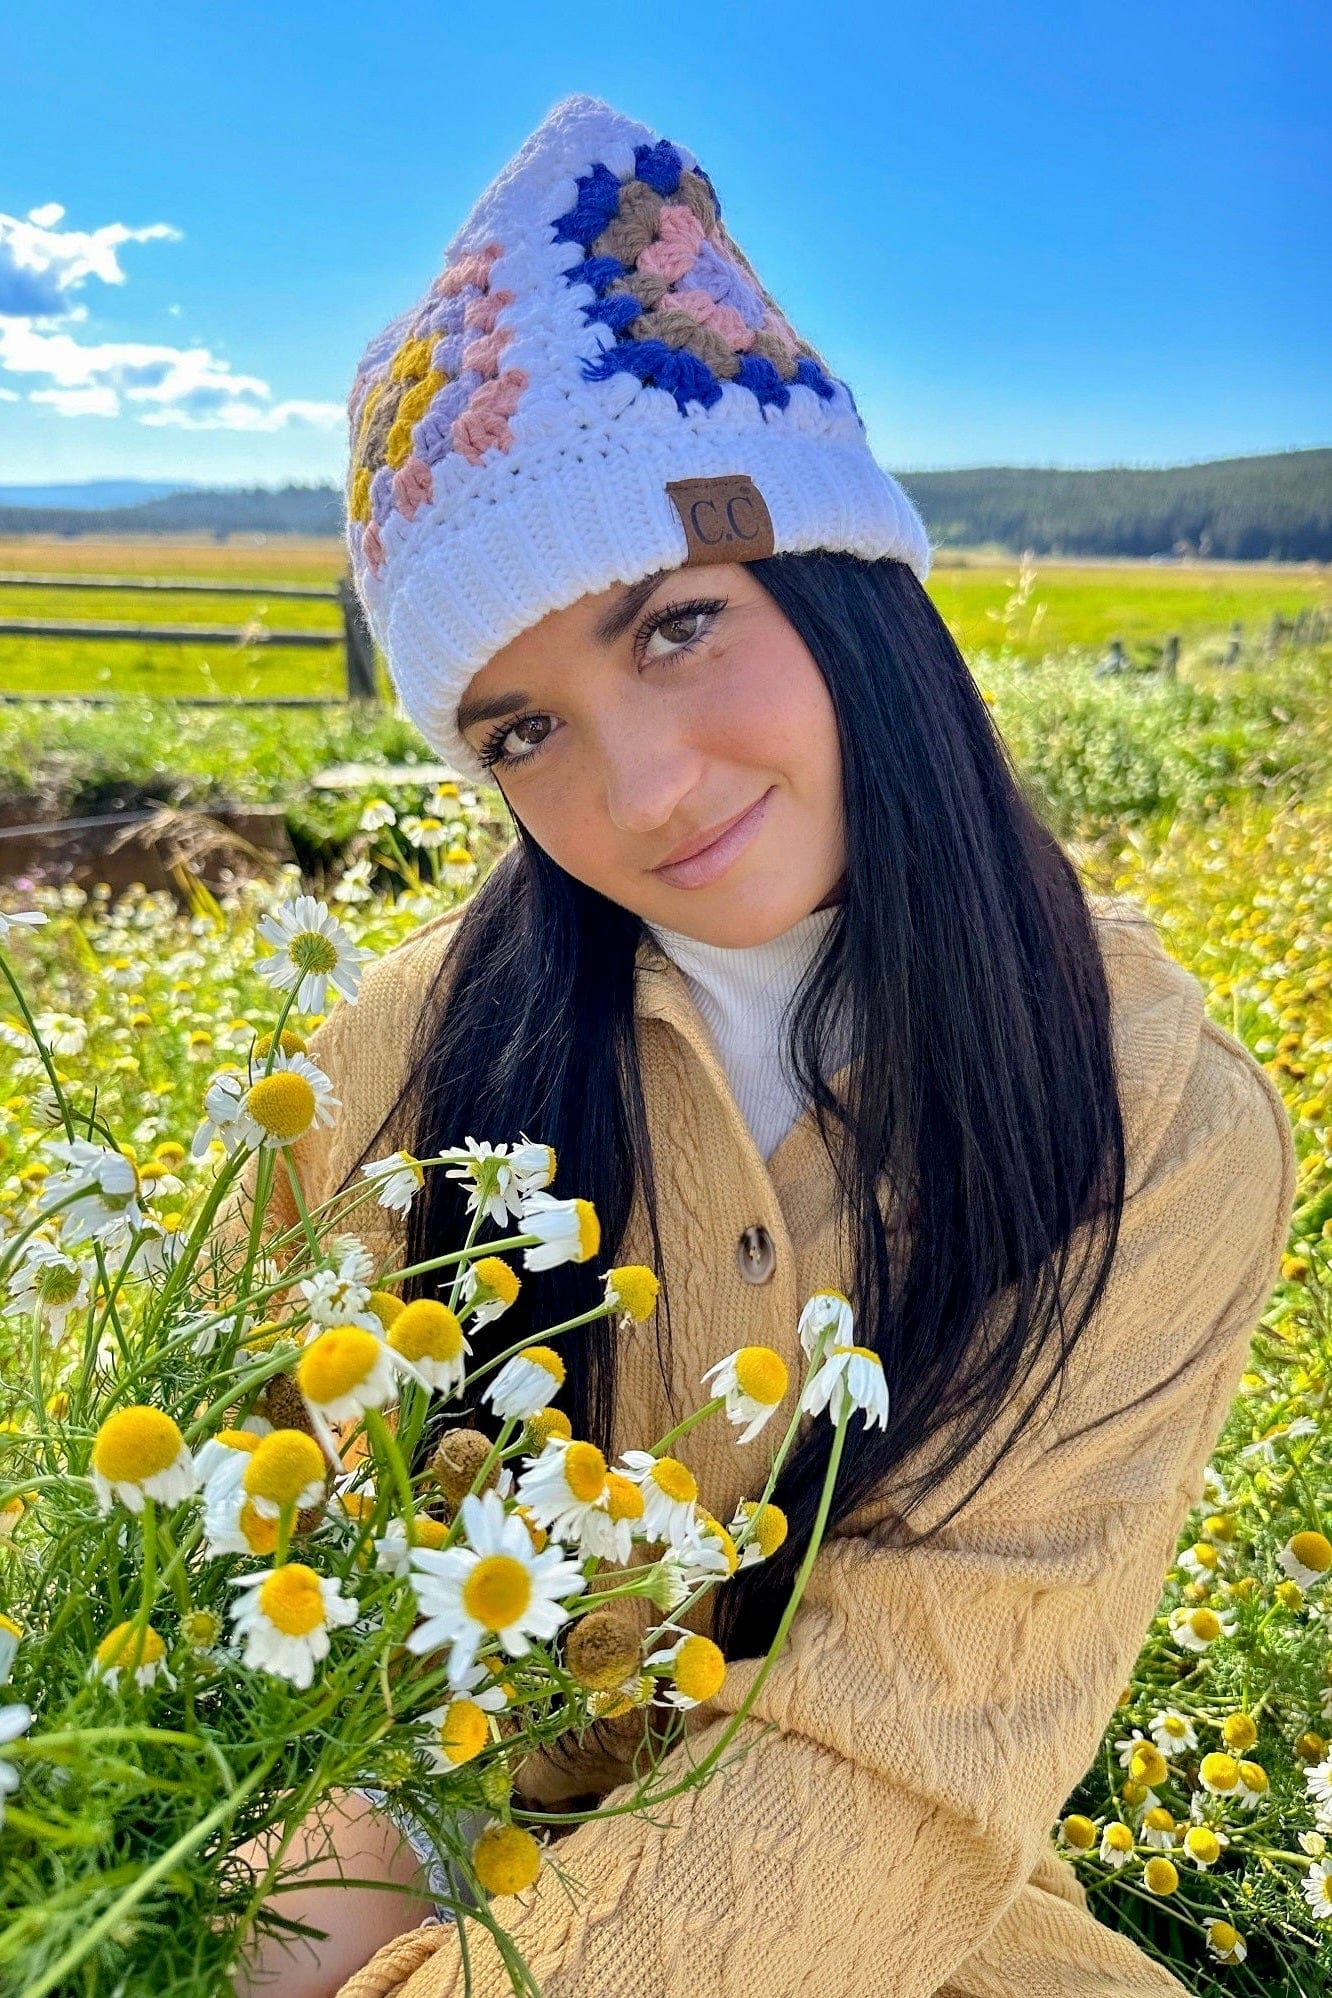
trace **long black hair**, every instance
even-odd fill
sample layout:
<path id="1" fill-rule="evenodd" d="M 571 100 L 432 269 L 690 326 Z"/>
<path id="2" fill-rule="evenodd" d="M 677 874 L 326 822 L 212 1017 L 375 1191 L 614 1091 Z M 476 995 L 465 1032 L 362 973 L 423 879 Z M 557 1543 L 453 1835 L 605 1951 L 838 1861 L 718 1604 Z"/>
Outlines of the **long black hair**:
<path id="1" fill-rule="evenodd" d="M 964 1497 L 972 1496 L 1007 1451 L 1065 1365 L 1104 1288 L 1121 1224 L 1125 1165 L 1107 983 L 1091 910 L 1073 865 L 1028 799 L 964 659 L 922 585 L 902 562 L 819 551 L 767 557 L 750 567 L 805 642 L 828 687 L 840 736 L 846 864 L 843 900 L 788 1015 L 786 1056 L 812 1107 L 855 1249 L 848 1285 L 859 1340 L 881 1356 L 891 1397 L 887 1430 L 852 1425 L 833 1498 L 830 1528 L 919 1453 L 926 1468 L 894 1498 L 897 1534 L 922 1545 L 958 1508 L 916 1536 L 906 1517 L 920 1496 L 998 1429 L 997 1417 L 1044 1356 L 1051 1362 L 1036 1394 Z M 670 1272 L 661 1268 L 652 1160 L 634 1030 L 634 965 L 641 919 L 570 877 L 516 821 L 517 838 L 470 899 L 450 949 L 443 989 L 425 1009 L 401 1102 L 419 1156 L 430 1156 L 471 1134 L 499 1139 L 524 1131 L 556 1148 L 560 1186 L 594 1201 L 603 1227 L 599 1264 L 567 1265 L 526 1283 L 513 1309 L 473 1342 L 480 1357 L 596 1304 L 640 1187 L 663 1281 L 656 1336 L 669 1401 Z M 790 1522 L 783 1547 L 720 1585 L 713 1629 L 730 1659 L 767 1650 L 812 1530 L 834 1429 L 818 1422 L 791 1449 L 773 1495 Z M 560 1400 L 576 1434 L 612 1451 L 617 1334 L 605 1320 L 561 1341 L 568 1376 Z M 467 1221 L 461 1185 L 434 1171 L 408 1217 L 409 1263 L 460 1240 Z M 837 1013 L 850 1035 L 849 1083 L 829 1088 Z M 465 1419 L 493 1435 L 494 1419 L 479 1405 Z"/>

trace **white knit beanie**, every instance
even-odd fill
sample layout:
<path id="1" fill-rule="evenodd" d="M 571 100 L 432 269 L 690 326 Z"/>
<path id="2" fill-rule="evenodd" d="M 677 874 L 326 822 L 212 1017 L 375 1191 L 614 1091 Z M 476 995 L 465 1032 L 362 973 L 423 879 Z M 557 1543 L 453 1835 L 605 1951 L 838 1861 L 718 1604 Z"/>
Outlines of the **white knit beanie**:
<path id="1" fill-rule="evenodd" d="M 587 95 L 561 99 L 475 203 L 423 298 L 366 347 L 349 399 L 348 541 L 354 581 L 405 708 L 432 747 L 466 776 L 487 774 L 456 726 L 457 705 L 470 679 L 499 648 L 551 610 L 663 569 L 821 548 L 902 559 L 923 581 L 931 558 L 926 530 L 910 498 L 873 457 L 851 391 L 790 325 L 723 224 L 716 188 L 689 150 Z"/>

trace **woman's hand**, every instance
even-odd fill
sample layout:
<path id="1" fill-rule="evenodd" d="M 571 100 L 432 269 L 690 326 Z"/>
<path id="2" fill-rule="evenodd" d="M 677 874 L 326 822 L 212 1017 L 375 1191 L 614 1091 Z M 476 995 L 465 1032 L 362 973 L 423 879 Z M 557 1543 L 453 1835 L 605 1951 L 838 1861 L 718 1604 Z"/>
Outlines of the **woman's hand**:
<path id="1" fill-rule="evenodd" d="M 297 1865 L 315 1855 L 323 1857 L 300 1886 L 273 1896 L 265 1904 L 284 1916 L 326 1931 L 326 1941 L 268 1936 L 232 1979 L 238 1998 L 280 1990 L 281 1998 L 328 1998 L 385 1943 L 418 1924 L 432 1909 L 417 1859 L 390 1819 L 359 1794 L 346 1792 L 333 1799 L 320 1824 L 307 1820 L 291 1842 L 285 1864 Z M 258 1871 L 267 1862 L 261 1842 L 241 1848 L 239 1855 Z M 398 1891 L 344 1885 L 338 1871 L 353 1880 L 372 1879 L 392 1883 Z M 327 1856 L 330 1830 L 337 1859 Z"/>

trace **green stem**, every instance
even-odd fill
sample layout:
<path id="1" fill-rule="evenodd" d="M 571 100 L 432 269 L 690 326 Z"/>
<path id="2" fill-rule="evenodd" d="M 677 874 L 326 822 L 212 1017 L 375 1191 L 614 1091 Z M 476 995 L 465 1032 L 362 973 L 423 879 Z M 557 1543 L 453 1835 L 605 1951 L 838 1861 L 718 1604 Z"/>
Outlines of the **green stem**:
<path id="1" fill-rule="evenodd" d="M 673 1441 L 711 1413 L 725 1405 L 725 1395 L 721 1394 L 714 1397 L 679 1423 L 650 1448 L 649 1454 L 655 1457 L 664 1452 Z"/>
<path id="2" fill-rule="evenodd" d="M 368 1408 L 365 1414 L 366 1426 L 376 1453 L 388 1466 L 401 1501 L 409 1544 L 414 1516 L 414 1500 L 410 1470 L 397 1443 L 378 1408 Z"/>

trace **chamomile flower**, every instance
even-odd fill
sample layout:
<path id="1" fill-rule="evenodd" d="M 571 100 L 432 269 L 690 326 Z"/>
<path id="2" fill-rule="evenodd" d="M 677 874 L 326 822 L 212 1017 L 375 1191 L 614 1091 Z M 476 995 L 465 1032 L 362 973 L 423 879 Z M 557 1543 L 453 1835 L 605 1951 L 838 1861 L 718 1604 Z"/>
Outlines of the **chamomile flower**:
<path id="1" fill-rule="evenodd" d="M 1310 1417 L 1299 1417 L 1288 1423 L 1273 1424 L 1258 1438 L 1238 1451 L 1238 1458 L 1247 1461 L 1259 1460 L 1268 1464 L 1275 1463 L 1276 1445 L 1317 1431 L 1318 1424 Z"/>
<path id="2" fill-rule="evenodd" d="M 468 1315 L 470 1327 L 478 1328 L 493 1321 L 508 1310 L 519 1294 L 521 1282 L 515 1271 L 501 1257 L 482 1257 L 466 1266 L 459 1285 L 459 1305 L 470 1308 Z"/>
<path id="3" fill-rule="evenodd" d="M 197 1159 L 203 1157 L 213 1142 L 220 1141 L 229 1153 L 243 1140 L 240 1128 L 241 1108 L 247 1085 L 243 1076 L 235 1069 L 224 1069 L 216 1072 L 211 1078 L 204 1095 L 204 1116 L 194 1133 L 190 1154 Z"/>
<path id="4" fill-rule="evenodd" d="M 401 1579 L 410 1573 L 410 1556 L 412 1548 L 418 1546 L 439 1549 L 447 1536 L 448 1528 L 445 1523 L 425 1514 L 416 1514 L 409 1531 L 405 1520 L 396 1516 L 390 1519 L 382 1536 L 375 1540 L 376 1567 Z"/>
<path id="5" fill-rule="evenodd" d="M 301 1562 L 291 1562 L 235 1580 L 232 1585 L 243 1593 L 231 1611 L 234 1637 L 243 1645 L 244 1666 L 287 1679 L 301 1691 L 311 1686 L 315 1667 L 330 1651 L 330 1629 L 354 1623 L 359 1611 L 357 1601 L 343 1597 L 337 1581 L 326 1578 Z"/>
<path id="6" fill-rule="evenodd" d="M 538 1236 L 538 1245 L 526 1247 L 523 1252 L 525 1268 L 536 1270 L 548 1269 L 570 1262 L 581 1263 L 596 1255 L 600 1245 L 600 1223 L 593 1204 L 585 1199 L 561 1200 L 540 1191 L 523 1196 L 520 1226 L 522 1231 Z"/>
<path id="7" fill-rule="evenodd" d="M 746 1444 L 754 1438 L 777 1411 L 787 1391 L 788 1371 L 785 1362 L 773 1349 L 760 1345 L 749 1345 L 736 1350 L 705 1371 L 701 1377 L 704 1387 L 715 1376 L 712 1393 L 724 1395 L 727 1417 L 743 1431 L 736 1440 L 738 1444 Z"/>
<path id="8" fill-rule="evenodd" d="M 1321 1824 L 1332 1819 L 1332 1757 L 1327 1757 L 1318 1763 L 1305 1769 L 1304 1778 L 1313 1806 Z"/>
<path id="9" fill-rule="evenodd" d="M 337 884 L 332 891 L 333 899 L 345 904 L 358 904 L 373 899 L 373 862 L 368 858 L 362 858 L 345 868 Z"/>
<path id="10" fill-rule="evenodd" d="M 422 1743 L 429 1766 L 434 1773 L 446 1774 L 470 1760 L 491 1741 L 491 1715 L 503 1711 L 508 1703 L 507 1694 L 482 1664 L 477 1664 L 462 1676 L 453 1699 L 444 1704 L 423 1712 L 419 1719 L 431 1730 Z"/>
<path id="11" fill-rule="evenodd" d="M 254 1148 L 286 1146 L 301 1137 L 316 1124 L 331 1125 L 340 1102 L 333 1094 L 330 1079 L 306 1054 L 278 1054 L 273 1057 L 271 1071 L 254 1079 L 243 1095 L 236 1123 L 242 1141 Z"/>
<path id="12" fill-rule="evenodd" d="M 42 1041 L 51 1053 L 57 1055 L 77 1055 L 83 1051 L 89 1030 L 87 1021 L 56 1009 L 35 1014 L 35 1024 Z"/>
<path id="13" fill-rule="evenodd" d="M 605 1296 L 607 1304 L 620 1307 L 621 1325 L 645 1322 L 655 1308 L 659 1290 L 659 1280 L 653 1272 L 644 1266 L 629 1265 L 612 1268 L 605 1277 Z"/>
<path id="14" fill-rule="evenodd" d="M 393 826 L 397 823 L 397 815 L 392 805 L 383 798 L 376 797 L 368 800 L 363 808 L 359 823 L 360 829 L 364 831 L 374 831 Z"/>
<path id="15" fill-rule="evenodd" d="M 556 1167 L 554 1149 L 525 1139 L 517 1146 L 497 1145 L 467 1136 L 462 1152 L 454 1155 L 458 1161 L 447 1169 L 447 1177 L 470 1184 L 466 1202 L 469 1213 L 480 1209 L 497 1228 L 503 1228 L 509 1220 L 521 1221 L 525 1199 L 548 1185 Z"/>
<path id="16" fill-rule="evenodd" d="M 348 1001 L 356 1003 L 362 964 L 374 954 L 355 944 L 324 902 L 303 894 L 266 915 L 258 922 L 259 935 L 275 947 L 273 954 L 259 959 L 255 969 L 276 990 L 295 990 L 295 1007 L 304 1014 L 325 1010 L 330 988 Z"/>
<path id="17" fill-rule="evenodd" d="M 413 1300 L 393 1315 L 386 1337 L 391 1349 L 416 1369 L 418 1377 L 431 1389 L 447 1396 L 459 1392 L 463 1385 L 471 1349 L 456 1314 L 440 1300 L 426 1297 Z"/>
<path id="18" fill-rule="evenodd" d="M 607 1467 L 604 1455 L 594 1444 L 553 1435 L 517 1481 L 516 1496 L 556 1539 L 580 1546 L 586 1516 L 600 1505 L 607 1491 Z"/>
<path id="19" fill-rule="evenodd" d="M 1332 1567 L 1332 1543 L 1319 1531 L 1301 1531 L 1291 1537 L 1277 1555 L 1277 1561 L 1289 1578 L 1302 1588 L 1307 1589 L 1326 1580 Z"/>
<path id="20" fill-rule="evenodd" d="M 407 1152 L 400 1150 L 381 1158 L 362 1166 L 362 1172 L 374 1185 L 378 1204 L 386 1210 L 406 1212 L 424 1183 L 424 1172 L 417 1160 Z"/>
<path id="21" fill-rule="evenodd" d="M 357 1325 L 371 1332 L 379 1332 L 380 1321 L 370 1306 L 370 1287 L 362 1276 L 357 1259 L 349 1257 L 335 1268 L 325 1268 L 302 1280 L 298 1287 L 305 1300 L 311 1323 L 320 1328 L 341 1324 Z"/>
<path id="22" fill-rule="evenodd" d="M 1255 1811 L 1270 1797 L 1270 1780 L 1263 1766 L 1249 1759 L 1240 1759 L 1239 1764 L 1240 1787 L 1234 1800 L 1244 1810 Z"/>
<path id="23" fill-rule="evenodd" d="M 1120 1820 L 1112 1820 L 1103 1828 L 1099 1850 L 1100 1861 L 1116 1870 L 1121 1869 L 1133 1856 L 1135 1843 L 1134 1834 L 1131 1828 Z"/>
<path id="24" fill-rule="evenodd" d="M 866 1429 L 876 1424 L 885 1429 L 889 1410 L 889 1396 L 881 1360 L 873 1350 L 862 1346 L 837 1344 L 830 1348 L 818 1369 L 806 1385 L 799 1404 L 802 1410 L 816 1415 L 828 1406 L 831 1420 L 840 1421 L 844 1408 L 863 1412 Z"/>
<path id="25" fill-rule="evenodd" d="M 1181 1605 L 1171 1610 L 1168 1621 L 1171 1633 L 1178 1645 L 1195 1652 L 1205 1652 L 1218 1638 L 1231 1636 L 1235 1628 L 1235 1617 L 1233 1613 L 1219 1613 L 1206 1604 L 1193 1607 Z"/>
<path id="26" fill-rule="evenodd" d="M 52 1343 L 57 1343 L 63 1338 L 69 1313 L 83 1308 L 89 1302 L 91 1269 L 42 1236 L 34 1236 L 28 1243 L 11 1278 L 11 1309 L 31 1312 L 39 1319 Z"/>
<path id="27" fill-rule="evenodd" d="M 428 1385 L 418 1370 L 382 1338 L 358 1325 L 328 1327 L 304 1348 L 296 1370 L 297 1382 L 322 1440 L 336 1457 L 337 1447 L 328 1425 L 359 1417 L 371 1408 L 380 1408 L 397 1400 L 399 1374 L 405 1374 L 424 1387 Z"/>
<path id="28" fill-rule="evenodd" d="M 1209 1794 L 1226 1799 L 1237 1799 L 1241 1786 L 1240 1766 L 1238 1759 L 1221 1751 L 1213 1751 L 1203 1756 L 1198 1768 L 1198 1781 Z"/>
<path id="29" fill-rule="evenodd" d="M 674 1546 L 688 1540 L 694 1527 L 698 1485 L 692 1474 L 682 1462 L 670 1455 L 655 1456 L 645 1451 L 630 1449 L 622 1452 L 618 1470 L 641 1489 L 644 1501 L 644 1527 L 646 1537 Z"/>
<path id="30" fill-rule="evenodd" d="M 103 1681 L 111 1690 L 118 1690 L 121 1673 L 131 1676 L 140 1688 L 148 1688 L 160 1674 L 173 1688 L 175 1681 L 165 1665 L 166 1647 L 163 1639 L 150 1623 L 141 1627 L 129 1620 L 114 1627 L 99 1643 L 89 1669 L 89 1677 Z"/>
<path id="31" fill-rule="evenodd" d="M 483 1391 L 483 1397 L 503 1420 L 525 1420 L 544 1407 L 565 1381 L 565 1366 L 558 1353 L 549 1346 L 533 1345 L 514 1355 L 499 1369 Z"/>
<path id="32" fill-rule="evenodd" d="M 459 1687 L 482 1645 L 495 1638 L 512 1657 L 528 1652 L 532 1641 L 552 1638 L 571 1614 L 564 1600 L 582 1592 L 587 1584 L 577 1564 L 552 1545 L 537 1553 L 523 1519 L 505 1511 L 503 1499 L 491 1490 L 479 1497 L 469 1492 L 460 1503 L 466 1545 L 440 1550 L 412 1549 L 412 1583 L 422 1620 L 406 1639 L 407 1649 L 417 1655 L 449 1646 L 449 1686 Z"/>
<path id="33" fill-rule="evenodd" d="M 1313 1916 L 1320 1921 L 1332 1921 L 1332 1859 L 1324 1857 L 1312 1862 L 1302 1883 L 1302 1890 Z"/>
<path id="34" fill-rule="evenodd" d="M 814 1293 L 802 1309 L 798 1322 L 798 1337 L 807 1357 L 813 1358 L 821 1340 L 826 1348 L 831 1344 L 850 1344 L 854 1320 L 849 1300 L 839 1291 L 826 1290 Z"/>
<path id="35" fill-rule="evenodd" d="M 440 871 L 441 879 L 447 886 L 458 888 L 467 886 L 477 873 L 477 863 L 465 846 L 450 845 L 445 852 Z"/>
<path id="36" fill-rule="evenodd" d="M 13 928 L 17 926 L 34 927 L 45 925 L 48 921 L 48 916 L 42 912 L 32 911 L 18 912 L 0 912 L 0 945 L 8 942 Z"/>
<path id="37" fill-rule="evenodd" d="M 123 1237 L 142 1226 L 142 1217 L 138 1204 L 139 1179 L 134 1163 L 121 1152 L 80 1139 L 49 1142 L 48 1149 L 66 1164 L 66 1171 L 48 1176 L 37 1204 L 41 1211 L 58 1210 L 57 1218 L 62 1234 L 70 1239 Z"/>
<path id="38" fill-rule="evenodd" d="M 678 1633 L 675 1641 L 648 1653 L 643 1660 L 643 1670 L 667 1673 L 673 1682 L 669 1688 L 661 1689 L 660 1696 L 669 1704 L 680 1709 L 691 1708 L 715 1696 L 723 1684 L 726 1673 L 725 1659 L 719 1647 L 710 1638 L 669 1622 L 660 1628 Z"/>
<path id="39" fill-rule="evenodd" d="M 30 1727 L 33 1717 L 30 1708 L 21 1702 L 0 1707 L 0 1749 L 15 1740 Z M 0 1829 L 4 1822 L 7 1797 L 17 1790 L 20 1780 L 18 1771 L 13 1764 L 0 1755 Z"/>
<path id="40" fill-rule="evenodd" d="M 195 1471 L 199 1481 L 205 1512 L 227 1499 L 238 1489 L 249 1458 L 260 1442 L 260 1436 L 255 1430 L 243 1428 L 224 1429 L 206 1440 L 194 1456 Z"/>
<path id="41" fill-rule="evenodd" d="M 634 1539 L 642 1537 L 645 1506 L 641 1487 L 621 1472 L 607 1470 L 606 1487 L 598 1504 L 587 1512 L 582 1520 L 581 1549 L 583 1555 L 624 1563 L 630 1559 Z"/>
<path id="42" fill-rule="evenodd" d="M 4 1612 L 0 1612 L 0 1686 L 4 1685 L 9 1679 L 17 1649 L 23 1634 L 22 1626 Z"/>
<path id="43" fill-rule="evenodd" d="M 449 837 L 448 828 L 440 819 L 428 815 L 423 817 L 415 814 L 404 814 L 398 822 L 400 830 L 413 848 L 425 850 L 435 850 L 445 845 Z"/>
<path id="44" fill-rule="evenodd" d="M 1206 1933 L 1207 1946 L 1214 1960 L 1224 1963 L 1242 1963 L 1247 1955 L 1247 1946 L 1242 1937 L 1232 1924 L 1222 1919 L 1214 1919 L 1208 1925 Z"/>
<path id="45" fill-rule="evenodd" d="M 1181 1845 L 1181 1851 L 1199 1871 L 1206 1871 L 1216 1864 L 1230 1840 L 1226 1834 L 1217 1828 L 1204 1823 L 1193 1823 L 1184 1834 Z"/>
<path id="46" fill-rule="evenodd" d="M 117 1500 L 134 1513 L 141 1513 L 146 1498 L 173 1507 L 197 1490 L 197 1476 L 193 1460 L 172 1417 L 149 1406 L 131 1405 L 116 1410 L 100 1426 L 93 1444 L 91 1475 L 100 1510 L 107 1514 Z"/>
<path id="47" fill-rule="evenodd" d="M 288 1507 L 301 1511 L 318 1504 L 325 1494 L 327 1462 L 318 1442 L 302 1429 L 278 1428 L 259 1440 L 242 1465 L 240 1484 L 259 1516 L 277 1520 Z"/>
<path id="48" fill-rule="evenodd" d="M 1154 1713 L 1149 1719 L 1148 1724 L 1154 1743 L 1167 1758 L 1198 1748 L 1197 1738 L 1192 1722 L 1175 1708 L 1168 1707 Z"/>
<path id="49" fill-rule="evenodd" d="M 760 1507 L 757 1500 L 742 1499 L 728 1525 L 732 1538 L 739 1543 L 739 1567 L 748 1567 L 771 1557 L 788 1537 L 789 1525 L 785 1512 L 770 1500 Z"/>

